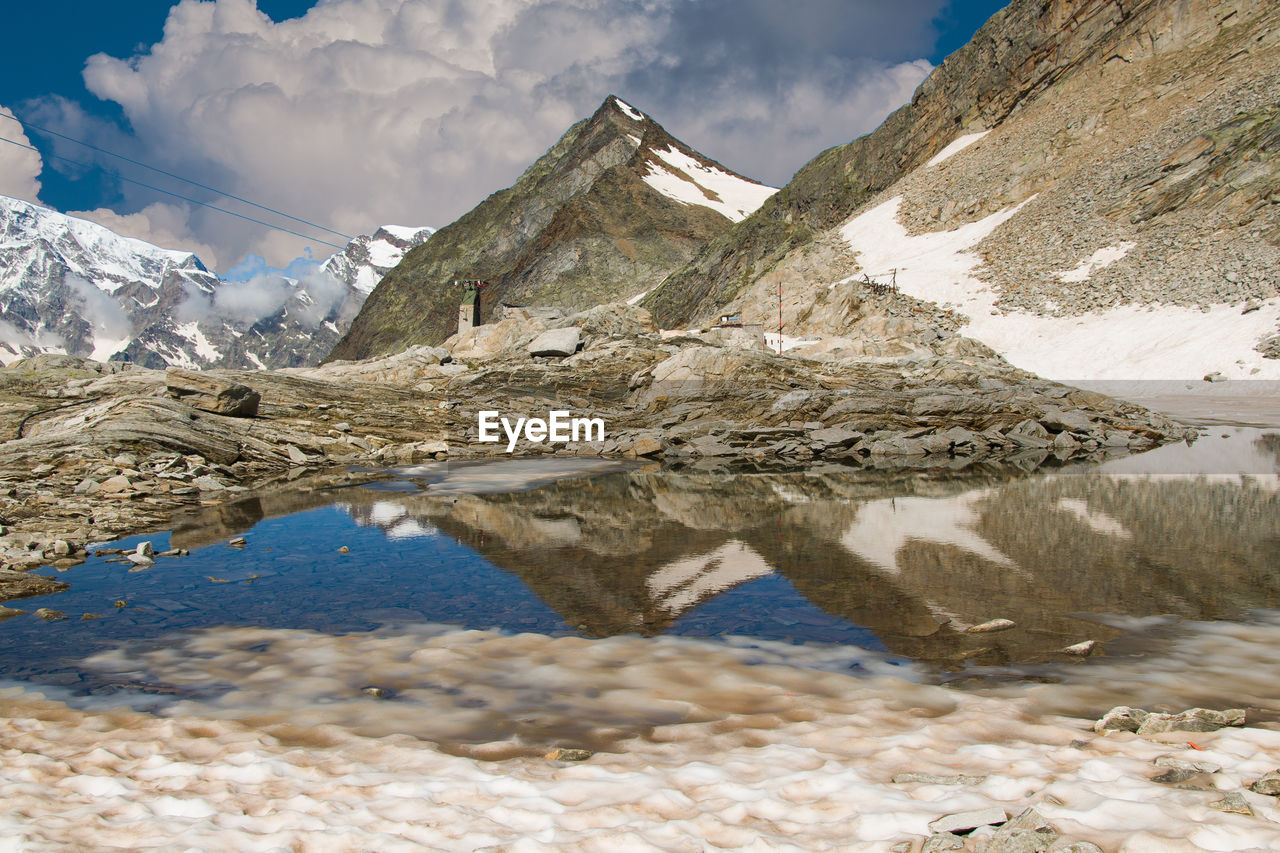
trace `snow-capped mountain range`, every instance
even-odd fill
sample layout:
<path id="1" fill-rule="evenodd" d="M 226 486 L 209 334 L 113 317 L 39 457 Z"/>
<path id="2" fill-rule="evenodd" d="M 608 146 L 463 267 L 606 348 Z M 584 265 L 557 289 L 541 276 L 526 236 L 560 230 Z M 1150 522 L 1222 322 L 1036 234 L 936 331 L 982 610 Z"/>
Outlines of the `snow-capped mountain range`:
<path id="1" fill-rule="evenodd" d="M 343 334 L 371 290 L 408 250 L 424 241 L 435 229 L 384 225 L 371 235 L 361 235 L 299 280 L 265 275 L 246 282 L 227 281 L 211 271 L 191 252 L 171 250 L 117 234 L 106 227 L 21 200 L 0 196 L 0 363 L 43 352 L 63 352 L 102 360 L 125 359 L 156 368 L 274 368 L 317 363 Z"/>

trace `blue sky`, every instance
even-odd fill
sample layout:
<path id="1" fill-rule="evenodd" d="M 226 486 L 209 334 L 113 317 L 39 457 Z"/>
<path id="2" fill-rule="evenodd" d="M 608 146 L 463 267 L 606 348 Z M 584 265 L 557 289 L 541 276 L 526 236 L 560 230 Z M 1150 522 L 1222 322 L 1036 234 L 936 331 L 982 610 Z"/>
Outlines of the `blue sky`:
<path id="1" fill-rule="evenodd" d="M 186 1 L 132 0 L 127 4 L 67 2 L 7 4 L 4 21 L 11 36 L 0 56 L 0 104 L 26 120 L 346 233 L 367 233 L 383 223 L 442 226 L 513 180 L 572 123 L 615 92 L 655 118 L 677 137 L 744 174 L 777 185 L 820 150 L 869 131 L 906 98 L 931 67 L 968 40 L 1003 0 L 660 0 L 485 0 L 257 0 Z M 280 234 L 106 176 L 108 170 L 341 243 L 335 238 L 32 130 L 27 137 L 41 152 L 38 175 L 17 185 L 55 209 L 80 212 L 132 235 L 196 252 L 224 271 L 254 253 L 281 267 L 309 246 L 318 258 L 333 250 L 321 243 Z M 0 135 L 15 139 L 16 123 L 0 120 Z M 72 166 L 51 155 L 86 161 L 90 168 Z"/>

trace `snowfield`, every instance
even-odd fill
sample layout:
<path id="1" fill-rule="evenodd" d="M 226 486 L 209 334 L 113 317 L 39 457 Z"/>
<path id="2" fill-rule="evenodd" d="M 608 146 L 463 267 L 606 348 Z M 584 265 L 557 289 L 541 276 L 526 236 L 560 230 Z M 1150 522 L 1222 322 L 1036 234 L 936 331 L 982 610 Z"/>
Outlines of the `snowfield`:
<path id="1" fill-rule="evenodd" d="M 972 249 L 996 229 L 1013 219 L 1029 200 L 950 231 L 910 235 L 896 218 L 903 198 L 898 195 L 854 217 L 841 230 L 842 237 L 857 254 L 864 274 L 883 277 L 897 270 L 898 289 L 910 296 L 951 307 L 970 319 L 960 332 L 989 345 L 1015 366 L 1060 381 L 1200 379 L 1216 371 L 1229 379 L 1280 380 L 1280 360 L 1263 358 L 1253 347 L 1259 340 L 1274 332 L 1280 322 L 1280 298 L 1272 298 L 1246 314 L 1240 305 L 1212 305 L 1208 311 L 1169 305 L 1127 305 L 1100 312 L 1071 316 L 1044 316 L 1018 311 L 996 309 L 996 293 L 973 273 L 983 262 Z M 1090 271 L 1115 261 L 1127 248 L 1103 247 L 1083 265 Z M 1084 270 L 1067 271 L 1068 275 L 1088 277 Z"/>
<path id="2" fill-rule="evenodd" d="M 1268 727 L 1139 737 L 1129 733 L 1095 734 L 1087 717 L 1114 704 L 1120 684 L 1135 701 L 1220 691 L 1246 705 L 1276 708 L 1274 647 L 1280 643 L 1280 613 L 1254 625 L 1200 624 L 1152 658 L 1091 661 L 1075 684 L 1010 685 L 989 696 L 912 683 L 913 669 L 853 647 L 629 637 L 593 640 L 418 627 L 344 636 L 265 628 L 226 628 L 187 635 L 149 653 L 103 652 L 97 665 L 178 685 L 237 684 L 223 697 L 175 702 L 158 716 L 122 709 L 77 710 L 17 689 L 0 690 L 0 732 L 4 746 L 0 835 L 6 849 L 467 850 L 876 850 L 929 835 L 928 823 L 945 814 L 995 805 L 1011 816 L 1033 806 L 1067 836 L 1121 852 L 1280 849 L 1275 800 L 1247 791 L 1250 782 L 1280 764 L 1280 732 Z M 441 750 L 430 741 L 457 742 L 507 717 L 550 730 L 562 725 L 610 744 L 583 763 L 547 759 L 510 737 Z M 1169 755 L 1217 765 L 1210 792 L 1156 784 L 1156 758 Z M 396 701 L 379 701 L 359 692 L 362 685 L 424 679 L 423 687 L 401 690 Z M 1241 792 L 1256 815 L 1226 814 L 1206 805 L 1228 791 Z M 977 776 L 973 784 L 891 780 L 900 773 Z M 480 703 L 450 699 L 448 684 Z M 859 679 L 847 673 L 852 665 L 873 674 Z"/>
<path id="3" fill-rule="evenodd" d="M 776 188 L 764 186 L 703 164 L 674 148 L 653 151 L 663 164 L 652 164 L 643 181 L 660 193 L 682 204 L 703 206 L 714 210 L 734 222 L 738 222 L 750 215 L 776 192 Z"/>

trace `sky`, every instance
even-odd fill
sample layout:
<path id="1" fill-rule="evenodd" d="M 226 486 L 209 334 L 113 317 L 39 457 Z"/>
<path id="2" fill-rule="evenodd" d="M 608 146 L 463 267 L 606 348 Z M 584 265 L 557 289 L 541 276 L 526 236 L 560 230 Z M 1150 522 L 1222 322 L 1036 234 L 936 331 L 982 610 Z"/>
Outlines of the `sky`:
<path id="1" fill-rule="evenodd" d="M 694 148 L 749 177 L 778 187 L 819 151 L 872 131 L 946 55 L 963 45 L 1006 0 L 514 0 L 132 0 L 127 4 L 50 0 L 44 3 L 6 3 L 6 49 L 0 52 L 0 115 L 20 117 L 28 126 L 0 117 L 0 138 L 37 147 L 35 152 L 0 141 L 0 193 L 38 202 L 169 248 L 193 250 L 213 269 L 226 271 L 255 256 L 281 267 L 308 253 L 322 259 L 346 240 L 315 225 L 353 236 L 384 224 L 444 226 L 514 180 L 576 121 L 592 114 L 609 94 L 617 94 Z M 306 234 L 295 237 L 159 192 L 168 191 Z M 56 133 L 205 185 L 193 186 L 52 134 Z M 308 224 L 244 204 L 242 199 L 306 220 Z"/>

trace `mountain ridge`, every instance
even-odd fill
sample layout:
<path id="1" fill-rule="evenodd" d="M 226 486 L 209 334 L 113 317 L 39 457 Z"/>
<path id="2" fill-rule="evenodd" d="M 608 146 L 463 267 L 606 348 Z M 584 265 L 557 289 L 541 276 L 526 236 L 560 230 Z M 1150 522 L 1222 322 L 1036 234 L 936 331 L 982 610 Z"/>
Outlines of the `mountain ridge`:
<path id="1" fill-rule="evenodd" d="M 343 250 L 327 258 L 304 283 L 281 277 L 249 283 L 227 281 L 211 271 L 190 251 L 165 249 L 139 239 L 122 236 L 102 225 L 23 200 L 0 196 L 0 360 L 7 362 L 44 352 L 66 352 L 99 360 L 126 360 L 152 367 L 241 368 L 287 367 L 315 363 L 335 342 L 378 279 L 409 248 L 425 239 L 433 229 L 387 226 L 353 239 Z M 277 299 L 279 307 L 247 316 L 234 310 L 236 299 Z"/>
<path id="2" fill-rule="evenodd" d="M 482 313 L 504 301 L 575 308 L 636 296 L 652 287 L 708 240 L 773 192 L 741 176 L 672 137 L 656 121 L 610 94 L 592 116 L 576 123 L 510 187 L 496 192 L 406 256 L 374 292 L 328 360 L 350 360 L 391 353 L 412 344 L 439 343 L 456 330 L 458 298 L 450 284 L 455 279 L 489 280 Z"/>

